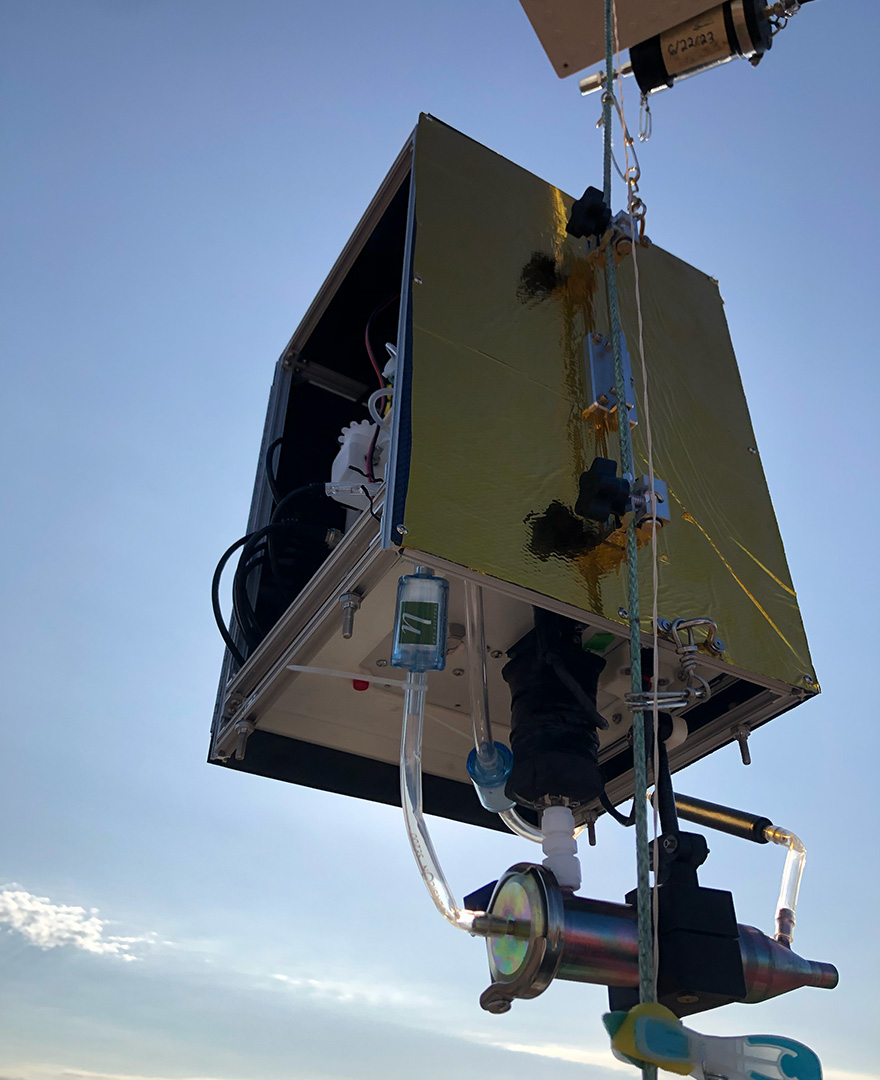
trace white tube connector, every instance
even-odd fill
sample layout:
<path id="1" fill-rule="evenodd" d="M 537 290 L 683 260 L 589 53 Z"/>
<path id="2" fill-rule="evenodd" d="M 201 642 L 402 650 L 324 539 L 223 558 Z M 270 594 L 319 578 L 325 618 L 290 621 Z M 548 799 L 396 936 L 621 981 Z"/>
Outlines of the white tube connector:
<path id="1" fill-rule="evenodd" d="M 561 806 L 550 806 L 543 811 L 541 819 L 542 847 L 545 857 L 542 865 L 552 872 L 556 878 L 560 888 L 575 891 L 581 886 L 581 869 L 577 854 L 577 842 L 575 838 L 575 824 L 573 814 L 569 807 Z"/>
<path id="2" fill-rule="evenodd" d="M 788 849 L 785 861 L 775 920 L 776 927 L 775 940 L 790 949 L 792 943 L 799 889 L 805 865 L 806 851 L 804 844 L 793 832 L 771 824 L 763 831 L 767 840 Z"/>

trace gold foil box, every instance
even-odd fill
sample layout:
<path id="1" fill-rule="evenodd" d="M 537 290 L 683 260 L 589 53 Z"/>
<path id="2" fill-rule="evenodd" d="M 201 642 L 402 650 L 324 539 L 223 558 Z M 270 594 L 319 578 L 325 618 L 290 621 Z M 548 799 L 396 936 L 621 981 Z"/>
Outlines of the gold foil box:
<path id="1" fill-rule="evenodd" d="M 237 672 L 226 662 L 215 715 L 211 757 L 234 767 L 385 802 L 396 802 L 400 691 L 378 684 L 388 669 L 397 577 L 422 562 L 450 579 L 450 629 L 446 670 L 430 674 L 424 755 L 426 810 L 497 828 L 497 819 L 480 808 L 464 768 L 470 739 L 468 683 L 480 666 L 464 639 L 464 580 L 484 585 L 489 697 L 496 738 L 508 740 L 510 698 L 501 674 L 506 652 L 531 626 L 533 604 L 568 615 L 586 627 L 583 640 L 606 659 L 597 705 L 610 722 L 599 751 L 610 796 L 617 802 L 632 793 L 626 571 L 621 531 L 605 536 L 575 513 L 579 479 L 596 457 L 618 459 L 616 413 L 598 407 L 589 348 L 609 336 L 604 260 L 616 257 L 621 314 L 631 362 L 636 470 L 647 474 L 649 419 L 655 474 L 665 485 L 668 522 L 658 534 L 659 614 L 663 619 L 713 619 L 724 652 L 700 649 L 698 672 L 712 687 L 712 698 L 686 710 L 687 739 L 670 754 L 673 770 L 716 751 L 819 691 L 715 281 L 656 245 L 626 239 L 596 251 L 566 232 L 572 197 L 429 116 L 424 116 L 278 363 L 264 439 L 296 442 L 297 483 L 328 476 L 339 428 L 359 415 L 355 399 L 373 386 L 362 350 L 363 323 L 373 308 L 400 291 L 389 467 L 371 511 L 351 514 L 343 539 Z M 651 646 L 652 547 L 645 536 L 639 552 L 642 645 Z M 680 688 L 678 655 L 671 640 L 660 641 L 661 687 Z M 340 634 L 340 597 L 355 592 L 360 599 L 351 639 Z M 371 688 L 358 693 L 346 680 L 291 669 L 290 665 L 357 673 Z M 265 524 L 271 503 L 258 476 L 249 528 Z M 637 258 L 649 409 L 646 413 L 634 281 Z M 235 761 L 236 723 L 251 723 L 244 759 Z"/>

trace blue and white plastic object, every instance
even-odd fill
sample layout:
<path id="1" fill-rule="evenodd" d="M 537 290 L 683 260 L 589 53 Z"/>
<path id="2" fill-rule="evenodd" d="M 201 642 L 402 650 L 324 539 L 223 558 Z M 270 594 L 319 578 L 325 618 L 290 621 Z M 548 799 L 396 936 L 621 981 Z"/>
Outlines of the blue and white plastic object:
<path id="1" fill-rule="evenodd" d="M 725 1037 L 706 1036 L 684 1026 L 670 1009 L 655 1003 L 639 1004 L 627 1012 L 614 1012 L 604 1015 L 603 1021 L 611 1037 L 614 1057 L 640 1067 L 647 1062 L 668 1071 L 705 1080 L 710 1076 L 724 1077 L 728 1080 L 822 1080 L 821 1064 L 816 1054 L 805 1045 L 785 1037 L 772 1035 Z"/>
<path id="2" fill-rule="evenodd" d="M 391 666 L 407 669 L 412 672 L 424 672 L 430 670 L 442 670 L 445 666 L 448 626 L 448 581 L 435 575 L 430 567 L 416 566 L 414 574 L 402 576 L 399 580 L 391 659 Z"/>
<path id="3" fill-rule="evenodd" d="M 516 803 L 505 794 L 505 787 L 513 766 L 513 758 L 511 750 L 504 743 L 494 742 L 494 754 L 489 761 L 480 758 L 476 749 L 472 749 L 467 759 L 467 769 L 482 805 L 491 812 L 502 813 L 514 807 Z"/>

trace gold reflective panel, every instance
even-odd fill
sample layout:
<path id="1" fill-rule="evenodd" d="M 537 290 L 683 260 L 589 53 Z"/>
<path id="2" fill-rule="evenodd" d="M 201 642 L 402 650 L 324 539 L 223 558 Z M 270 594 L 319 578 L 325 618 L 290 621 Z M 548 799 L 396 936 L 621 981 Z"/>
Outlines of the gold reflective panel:
<path id="1" fill-rule="evenodd" d="M 574 515 L 579 476 L 597 456 L 619 459 L 615 423 L 588 416 L 587 335 L 609 333 L 603 253 L 588 256 L 586 242 L 566 235 L 571 197 L 434 119 L 422 116 L 416 133 L 416 230 L 413 268 L 412 447 L 405 515 L 406 545 L 621 623 L 618 609 L 626 607 L 625 554 L 617 536 L 598 543 L 594 528 Z M 748 413 L 716 281 L 653 244 L 637 249 L 656 476 L 668 483 L 670 522 L 659 534 L 659 614 L 668 619 L 708 616 L 716 621 L 731 666 L 797 687 L 816 689 L 808 647 Z M 632 429 L 637 472 L 648 472 L 632 256 L 625 253 L 617 263 L 622 320 L 631 356 L 639 423 Z M 642 545 L 640 569 L 642 614 L 650 616 L 651 576 L 650 545 Z"/>

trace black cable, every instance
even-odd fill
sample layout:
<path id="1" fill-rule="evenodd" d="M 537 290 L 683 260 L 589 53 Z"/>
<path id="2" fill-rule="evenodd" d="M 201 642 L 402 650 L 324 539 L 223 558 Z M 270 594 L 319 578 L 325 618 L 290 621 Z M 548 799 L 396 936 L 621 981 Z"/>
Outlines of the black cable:
<path id="1" fill-rule="evenodd" d="M 285 441 L 283 436 L 273 441 L 267 448 L 265 456 L 265 469 L 267 481 L 271 493 L 277 505 L 282 499 L 278 485 L 277 474 L 275 464 L 275 451 Z"/>
<path id="2" fill-rule="evenodd" d="M 302 486 L 293 490 L 283 497 L 277 504 L 271 516 L 270 524 L 276 524 L 280 518 L 282 509 L 286 506 L 296 497 L 302 494 L 309 493 L 324 492 L 324 484 L 320 483 L 315 483 Z"/>
<path id="3" fill-rule="evenodd" d="M 256 566 L 252 561 L 257 551 L 257 545 L 271 534 L 289 527 L 288 522 L 273 522 L 254 532 L 248 539 L 242 552 L 233 582 L 233 606 L 250 649 L 256 648 L 265 634 L 257 619 L 256 613 L 247 592 L 247 578 Z"/>
<path id="4" fill-rule="evenodd" d="M 264 635 L 247 592 L 247 580 L 253 570 L 265 563 L 266 548 L 258 542 L 252 546 L 250 539 L 243 549 L 233 580 L 232 597 L 235 615 L 249 648 L 253 649 L 258 645 Z"/>
<path id="5" fill-rule="evenodd" d="M 236 578 L 248 565 L 256 543 L 278 527 L 284 527 L 284 523 L 275 521 L 283 507 L 300 494 L 324 490 L 323 484 L 309 484 L 296 489 L 277 502 L 270 524 L 255 532 L 242 536 L 224 552 L 215 569 L 211 589 L 212 609 L 218 629 L 233 658 L 240 668 L 247 661 L 237 646 L 223 618 L 219 596 L 220 583 L 224 569 L 235 551 L 253 541 L 253 547 L 247 552 L 243 551 L 236 572 Z M 239 611 L 235 613 L 240 628 L 247 641 L 255 632 L 259 633 L 254 612 L 245 591 L 239 588 Z M 233 610 L 235 611 L 236 588 L 233 580 Z M 254 625 L 247 625 L 252 618 Z M 246 570 L 249 574 L 252 567 Z"/>
<path id="6" fill-rule="evenodd" d="M 599 796 L 600 803 L 609 815 L 625 827 L 630 827 L 634 825 L 635 821 L 635 800 L 632 809 L 628 817 L 622 814 L 613 806 L 604 789 Z"/>
<path id="7" fill-rule="evenodd" d="M 667 750 L 665 741 L 661 739 L 659 746 L 658 775 L 655 779 L 655 788 L 661 828 L 662 833 L 677 836 L 680 832 Z"/>
<path id="8" fill-rule="evenodd" d="M 381 524 L 381 517 L 375 513 L 373 499 L 369 491 L 365 485 L 361 485 L 361 489 L 369 502 L 370 514 L 375 520 Z"/>
<path id="9" fill-rule="evenodd" d="M 662 725 L 658 751 L 657 775 L 654 779 L 654 784 L 662 834 L 678 835 L 680 831 L 678 821 L 668 755 Z M 635 797 L 629 815 L 625 816 L 612 805 L 604 789 L 599 797 L 600 804 L 615 820 L 625 827 L 631 827 L 635 822 Z M 646 718 L 645 730 L 646 742 L 646 750 L 653 745 L 653 725 L 652 718 Z M 664 716 L 669 721 L 669 715 L 660 713 L 661 723 Z"/>
<path id="10" fill-rule="evenodd" d="M 246 589 L 246 580 L 254 567 L 249 565 L 255 552 L 256 546 L 265 536 L 268 557 L 274 571 L 276 565 L 272 542 L 275 534 L 290 527 L 290 522 L 286 520 L 279 520 L 285 508 L 297 497 L 304 494 L 324 492 L 324 485 L 319 483 L 300 486 L 290 492 L 277 503 L 269 524 L 256 531 L 249 537 L 241 556 L 233 584 L 233 603 L 239 623 L 250 648 L 256 648 L 266 633 L 260 625 Z"/>
<path id="11" fill-rule="evenodd" d="M 367 461 L 368 479 L 372 482 L 376 481 L 374 458 L 378 439 L 380 431 L 379 425 L 376 425 L 370 444 L 367 457 Z"/>
<path id="12" fill-rule="evenodd" d="M 324 484 L 318 483 L 316 484 L 304 485 L 295 489 L 276 502 L 276 506 L 270 518 L 270 524 L 275 524 L 279 522 L 282 510 L 292 501 L 301 494 L 324 492 L 325 488 Z M 280 581 L 280 575 L 278 571 L 278 563 L 274 548 L 274 533 L 268 536 L 267 544 L 270 560 L 276 579 Z"/>
<path id="13" fill-rule="evenodd" d="M 212 581 L 212 607 L 216 623 L 223 639 L 233 658 L 241 668 L 245 664 L 245 659 L 236 644 L 223 619 L 219 598 L 219 587 L 223 571 L 228 561 L 237 549 L 245 544 L 249 538 L 249 534 L 242 537 L 227 549 L 219 561 L 215 570 Z"/>

